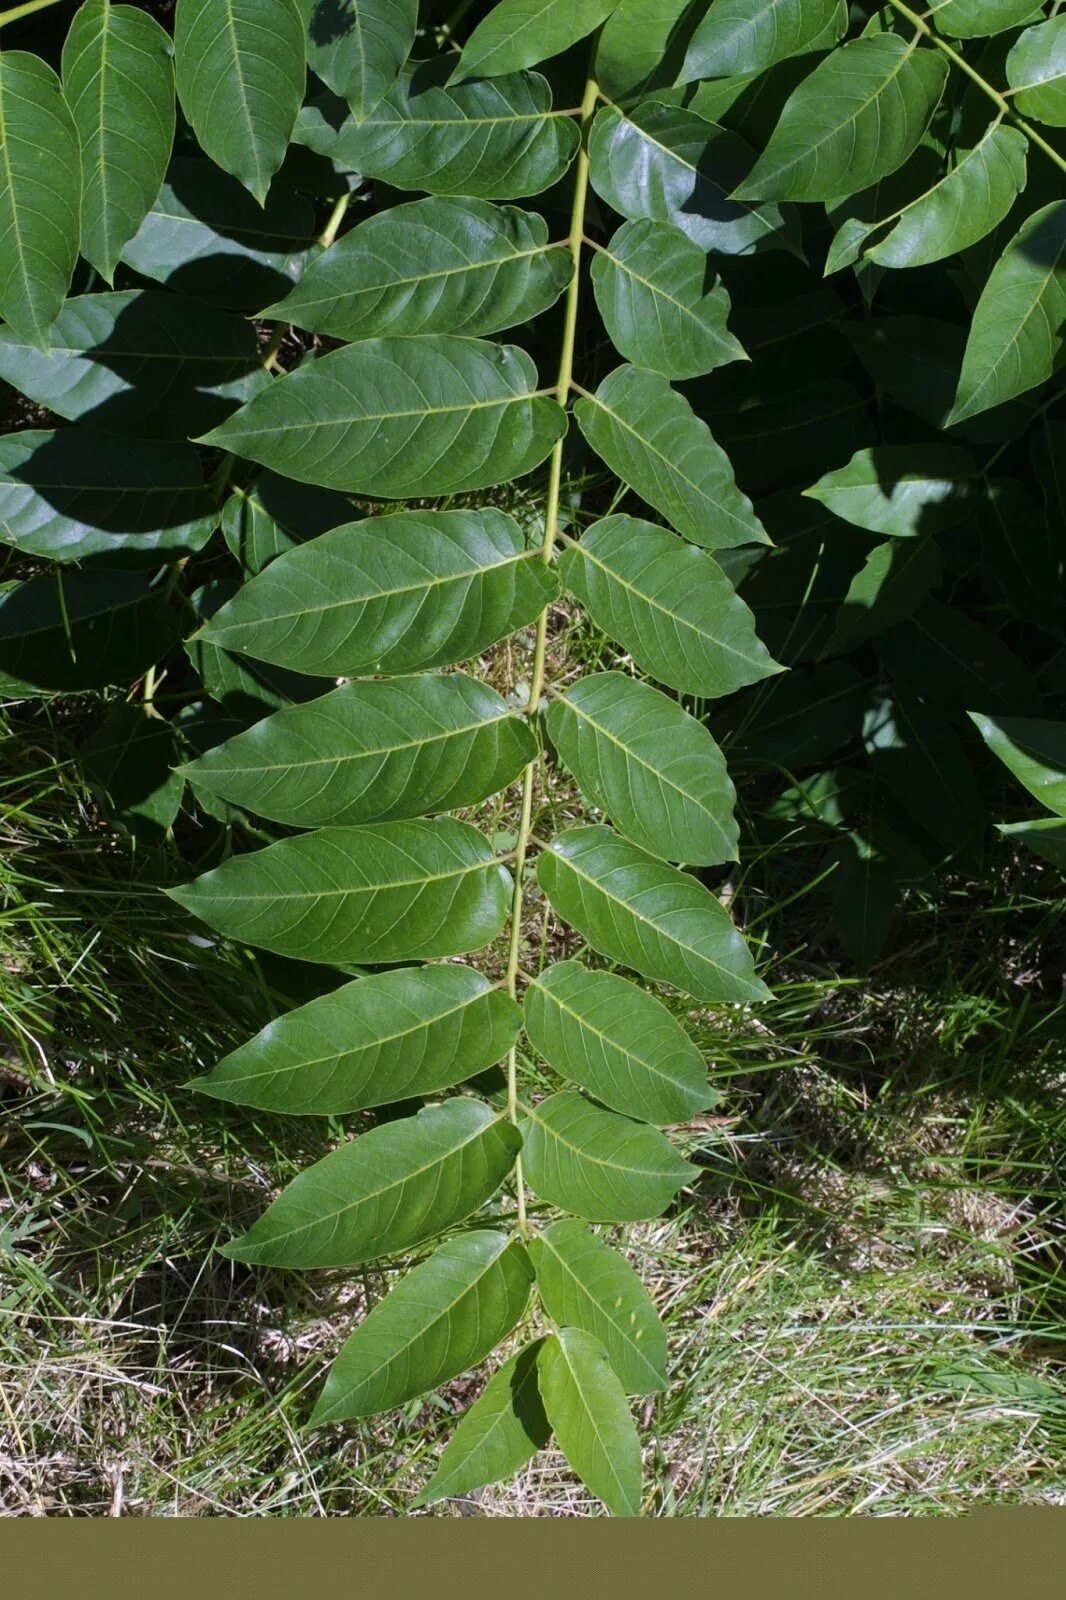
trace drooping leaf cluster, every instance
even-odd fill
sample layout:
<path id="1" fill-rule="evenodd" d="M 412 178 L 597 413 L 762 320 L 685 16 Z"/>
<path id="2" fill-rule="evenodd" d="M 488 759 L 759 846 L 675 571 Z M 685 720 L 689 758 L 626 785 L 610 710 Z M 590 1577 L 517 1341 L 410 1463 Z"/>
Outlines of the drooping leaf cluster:
<path id="1" fill-rule="evenodd" d="M 333 1153 L 297 1176 L 227 1252 L 235 1261 L 304 1271 L 388 1263 L 392 1284 L 338 1352 L 313 1415 L 323 1425 L 386 1411 L 424 1395 L 503 1349 L 421 1498 L 456 1496 L 515 1472 L 552 1438 L 593 1493 L 619 1515 L 642 1505 L 640 1445 L 627 1398 L 667 1386 L 666 1335 L 646 1288 L 603 1227 L 659 1217 L 693 1179 L 714 1091 L 685 1015 L 765 1001 L 752 949 L 717 890 L 739 854 L 735 777 L 754 828 L 826 852 L 838 936 L 860 963 L 877 956 L 902 887 L 983 850 L 996 774 L 981 739 L 1055 815 L 1013 830 L 1062 865 L 1062 660 L 1066 425 L 1056 414 L 1066 294 L 1066 21 L 1026 0 L 948 0 L 919 17 L 898 0 L 866 13 L 827 0 L 505 0 L 451 20 L 403 0 L 178 0 L 171 35 L 143 10 L 86 0 L 69 26 L 0 53 L 0 376 L 32 411 L 0 439 L 0 524 L 10 566 L 0 597 L 0 690 L 17 697 L 111 690 L 80 755 L 89 781 L 142 846 L 169 838 L 202 874 L 170 892 L 201 924 L 285 963 L 317 963 L 325 981 L 195 1082 L 200 1093 L 261 1112 L 352 1119 Z M 598 658 L 590 670 L 554 643 L 578 619 Z M 484 803 L 508 791 L 518 823 L 501 838 Z M 573 786 L 573 803 L 549 804 L 550 774 Z M 523 672 L 494 678 L 490 665 L 520 650 Z"/>

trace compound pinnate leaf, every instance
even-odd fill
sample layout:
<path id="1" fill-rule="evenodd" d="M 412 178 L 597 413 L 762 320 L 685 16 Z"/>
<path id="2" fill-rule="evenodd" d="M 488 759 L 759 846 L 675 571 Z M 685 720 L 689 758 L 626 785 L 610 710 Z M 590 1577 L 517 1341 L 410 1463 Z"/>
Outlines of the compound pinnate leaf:
<path id="1" fill-rule="evenodd" d="M 685 1161 L 658 1129 L 597 1106 L 577 1093 L 566 1089 L 543 1100 L 522 1118 L 523 1168 L 527 1179 L 541 1199 L 591 1221 L 618 1222 L 658 1217 L 698 1170 Z"/>
<path id="2" fill-rule="evenodd" d="M 900 167 L 918 145 L 939 102 L 947 77 L 947 63 L 939 51 L 915 48 L 911 40 L 883 32 L 856 39 L 830 54 L 797 88 L 787 102 L 765 151 L 737 193 L 742 200 L 835 200 L 865 190 Z"/>
<path id="3" fill-rule="evenodd" d="M 106 431 L 182 441 L 223 419 L 270 380 L 260 361 L 254 329 L 246 321 L 222 310 L 153 289 L 84 295 L 67 300 L 51 328 L 52 349 L 45 355 L 8 328 L 0 329 L 0 376 L 58 415 Z"/>
<path id="4" fill-rule="evenodd" d="M 875 533 L 897 537 L 912 537 L 946 530 L 971 515 L 978 486 L 978 465 L 972 456 L 960 448 L 944 445 L 883 446 L 859 451 L 845 466 L 826 474 L 804 494 L 820 502 L 846 522 Z"/>
<path id="5" fill-rule="evenodd" d="M 562 1452 L 577 1475 L 615 1516 L 639 1517 L 641 1501 L 641 1456 L 638 1438 L 623 1390 L 601 1342 L 582 1329 L 562 1328 L 545 1342 L 539 1357 L 540 1389 L 546 1413 Z"/>
<path id="6" fill-rule="evenodd" d="M 583 435 L 612 471 L 694 543 L 713 550 L 769 540 L 748 499 L 737 487 L 729 459 L 685 398 L 659 374 L 626 365 L 609 374 L 596 391 L 576 403 L 575 416 Z"/>
<path id="7" fill-rule="evenodd" d="M 1021 226 L 994 267 L 977 304 L 965 350 L 954 406 L 948 422 L 957 423 L 1019 395 L 1050 377 L 1059 363 L 1066 312 L 1066 200 L 1059 200 L 1037 211 Z"/>
<path id="8" fill-rule="evenodd" d="M 995 717 L 970 711 L 970 716 L 989 749 L 1034 797 L 1059 817 L 1066 818 L 1066 722 L 1030 718 Z"/>
<path id="9" fill-rule="evenodd" d="M 1014 105 L 1026 116 L 1055 127 L 1066 127 L 1066 17 L 1058 16 L 1022 33 L 1009 52 L 1006 63 L 1006 76 L 1012 90 Z"/>
<path id="10" fill-rule="evenodd" d="M 590 267 L 595 297 L 612 342 L 626 360 L 675 380 L 699 376 L 730 361 L 747 359 L 744 350 L 726 326 L 731 304 L 725 287 L 717 281 L 706 293 L 707 263 L 704 251 L 673 225 L 644 219 L 625 223 L 606 246 L 598 247 Z"/>
<path id="11" fill-rule="evenodd" d="M 69 692 L 130 682 L 167 652 L 178 634 L 179 614 L 171 609 L 159 589 L 151 589 L 146 575 L 73 569 L 45 573 L 0 587 L 0 692 L 7 694 Z"/>
<path id="12" fill-rule="evenodd" d="M 461 1222 L 491 1198 L 513 1165 L 521 1141 L 515 1126 L 499 1117 L 483 1102 L 462 1096 L 422 1109 L 417 1115 L 381 1124 L 347 1142 L 298 1174 L 245 1235 L 223 1247 L 222 1253 L 234 1259 L 257 1264 L 301 1269 L 349 1266 L 401 1252 Z"/>
<path id="13" fill-rule="evenodd" d="M 203 547 L 217 524 L 218 514 L 203 478 L 197 454 L 189 445 L 120 438 L 83 427 L 55 430 L 28 430 L 0 437 L 0 541 L 25 553 L 67 563 L 105 556 L 117 565 L 157 563 Z"/>
<path id="14" fill-rule="evenodd" d="M 840 40 L 847 28 L 848 12 L 843 0 L 716 0 L 692 37 L 678 82 L 686 82 L 765 72 L 778 62 L 816 50 L 827 50 Z"/>
<path id="15" fill-rule="evenodd" d="M 391 337 L 364 341 L 325 355 L 273 383 L 203 440 L 299 480 L 352 493 L 389 499 L 444 495 L 499 484 L 525 474 L 545 458 L 566 428 L 566 415 L 555 399 L 539 393 L 534 361 L 520 348 L 442 334 L 417 339 Z"/>
<path id="16" fill-rule="evenodd" d="M 464 1414 L 444 1450 L 435 1473 L 413 1504 L 418 1506 L 461 1495 L 511 1476 L 548 1443 L 551 1432 L 540 1397 L 538 1379 L 538 1354 L 545 1340 L 539 1339 L 526 1346 L 495 1372 L 476 1401 Z"/>
<path id="17" fill-rule="evenodd" d="M 163 182 L 173 142 L 175 124 L 173 50 L 169 36 L 150 15 L 129 5 L 112 5 L 109 0 L 87 0 L 74 16 L 62 53 L 63 88 L 79 137 L 82 158 L 81 253 L 110 284 L 124 247 L 138 231 Z"/>
<path id="18" fill-rule="evenodd" d="M 418 9 L 417 0 L 297 0 L 306 27 L 308 63 L 316 74 L 328 87 L 348 102 L 357 123 L 365 119 L 394 85 L 415 40 Z"/>
<path id="19" fill-rule="evenodd" d="M 889 232 L 865 252 L 867 258 L 890 269 L 932 264 L 971 246 L 1000 224 L 1025 185 L 1027 142 L 1018 130 L 996 123 L 983 136 L 938 183 L 903 209 Z"/>
<path id="20" fill-rule="evenodd" d="M 709 865 L 737 858 L 737 828 L 733 813 L 736 795 L 720 751 L 705 727 L 658 690 L 616 671 L 585 676 L 552 703 L 545 721 L 550 738 L 587 798 L 606 814 L 619 830 L 652 854 L 694 865 Z"/>
<path id="21" fill-rule="evenodd" d="M 580 1085 L 610 1108 L 634 1118 L 658 1124 L 687 1121 L 714 1101 L 701 1054 L 665 1006 L 645 990 L 615 974 L 588 970 L 576 961 L 565 961 L 549 968 L 530 983 L 524 1001 L 524 1025 L 533 1047 L 562 1077 Z"/>
<path id="22" fill-rule="evenodd" d="M 332 151 L 367 176 L 388 182 L 396 188 L 440 195 L 467 195 L 487 199 L 512 199 L 542 192 L 561 178 L 578 150 L 579 131 L 573 119 L 552 110 L 551 90 L 542 75 L 527 72 L 446 87 L 449 62 L 437 61 L 408 64 L 395 87 L 362 124 L 343 127 Z"/>
<path id="23" fill-rule="evenodd" d="M 219 166 L 237 178 L 262 206 L 273 178 L 284 158 L 303 96 L 305 81 L 305 47 L 303 23 L 294 0 L 178 0 L 173 24 L 177 90 L 181 106 L 203 150 Z"/>
<path id="24" fill-rule="evenodd" d="M 934 0 L 928 11 L 938 32 L 948 37 L 966 39 L 994 35 L 1032 21 L 1039 20 L 1041 13 L 1034 0 Z"/>
<path id="25" fill-rule="evenodd" d="M 567 286 L 573 265 L 565 246 L 549 244 L 547 223 L 537 214 L 467 198 L 430 197 L 380 213 L 359 225 L 310 265 L 291 294 L 261 315 L 350 341 L 392 334 L 487 334 L 525 322 L 552 304 Z"/>
<path id="26" fill-rule="evenodd" d="M 714 559 L 665 530 L 635 518 L 615 514 L 593 525 L 578 544 L 567 550 L 560 563 L 561 580 L 581 600 L 598 626 L 627 649 L 639 665 L 657 680 L 683 692 L 717 698 L 780 671 L 756 636 L 753 616 Z"/>
<path id="27" fill-rule="evenodd" d="M 673 986 L 697 999 L 712 1002 L 742 1002 L 766 999 L 769 991 L 756 975 L 750 950 L 720 901 L 697 879 L 661 862 L 618 836 L 605 824 L 572 828 L 557 836 L 538 858 L 537 878 L 555 911 L 600 953 L 652 979 Z"/>
<path id="28" fill-rule="evenodd" d="M 498 0 L 483 20 L 477 24 L 463 48 L 458 65 L 449 80 L 455 85 L 469 78 L 490 78 L 520 71 L 559 54 L 594 31 L 616 7 L 618 0 Z"/>
<path id="29" fill-rule="evenodd" d="M 795 230 L 774 204 L 750 206 L 735 199 L 737 188 L 748 175 L 755 155 L 740 136 L 680 107 L 649 100 L 629 113 L 607 106 L 596 115 L 589 139 L 590 181 L 597 194 L 618 213 L 633 220 L 648 218 L 675 226 L 703 250 L 744 256 L 761 247 L 795 248 Z"/>
<path id="30" fill-rule="evenodd" d="M 491 644 L 534 619 L 555 592 L 555 578 L 536 553 L 527 550 L 518 524 L 508 514 L 488 508 L 474 511 L 410 511 L 342 526 L 278 557 L 211 619 L 205 635 L 217 645 L 306 672 L 348 676 L 408 672 L 470 659 Z"/>
<path id="31" fill-rule="evenodd" d="M 313 249 L 314 209 L 310 201 L 275 181 L 262 208 L 240 183 L 206 160 L 179 158 L 171 162 L 166 181 L 135 236 L 124 247 L 122 260 L 143 276 L 200 299 L 236 310 L 253 311 L 288 291 Z"/>
<path id="32" fill-rule="evenodd" d="M 523 1245 L 496 1230 L 478 1230 L 444 1243 L 426 1260 L 407 1273 L 361 1324 L 337 1356 L 311 1419 L 314 1426 L 389 1410 L 422 1394 L 481 1361 L 511 1331 L 525 1310 L 533 1272 Z"/>
<path id="33" fill-rule="evenodd" d="M 5 49 L 0 55 L 0 211 L 0 316 L 24 339 L 43 351 L 49 349 L 49 328 L 62 307 L 79 251 L 80 227 L 81 157 L 77 130 L 55 73 L 38 57 L 27 52 Z"/>
<path id="34" fill-rule="evenodd" d="M 579 1222 L 566 1220 L 551 1224 L 534 1238 L 529 1247 L 539 1293 L 546 1311 L 557 1326 L 582 1329 L 601 1342 L 626 1393 L 653 1393 L 666 1388 L 667 1340 L 665 1330 L 644 1285 L 623 1257 Z"/>
<path id="35" fill-rule="evenodd" d="M 437 1092 L 486 1070 L 504 1056 L 517 1035 L 521 1016 L 514 1002 L 479 973 L 462 965 L 448 964 L 385 972 L 363 977 L 279 1017 L 190 1086 L 215 1098 L 293 1115 L 343 1114 Z"/>
<path id="36" fill-rule="evenodd" d="M 228 936 L 298 959 L 339 965 L 399 962 L 462 954 L 482 947 L 498 935 L 508 910 L 511 880 L 483 837 L 472 826 L 447 818 L 434 821 L 407 821 L 357 827 L 331 827 L 278 842 L 251 854 L 235 857 L 182 888 L 166 891 L 190 912 Z"/>
<path id="37" fill-rule="evenodd" d="M 416 817 L 472 805 L 507 786 L 533 757 L 537 748 L 526 722 L 512 714 L 495 690 L 459 674 L 349 683 L 317 700 L 284 709 L 212 750 L 185 770 L 194 787 L 218 795 L 256 815 L 297 827 L 360 823 Z"/>

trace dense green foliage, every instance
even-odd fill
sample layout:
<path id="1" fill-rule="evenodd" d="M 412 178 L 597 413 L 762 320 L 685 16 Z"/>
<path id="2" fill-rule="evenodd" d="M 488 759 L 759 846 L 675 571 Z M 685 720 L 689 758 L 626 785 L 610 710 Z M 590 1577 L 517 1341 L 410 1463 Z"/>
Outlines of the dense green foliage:
<path id="1" fill-rule="evenodd" d="M 1064 862 L 1064 422 L 1055 413 L 1066 301 L 1063 21 L 1038 7 L 951 0 L 923 18 L 897 0 L 877 11 L 817 0 L 510 0 L 451 20 L 390 0 L 337 11 L 294 0 L 177 0 L 172 37 L 145 12 L 86 0 L 67 33 L 34 22 L 38 50 L 0 49 L 0 376 L 40 413 L 0 441 L 0 517 L 12 575 L 0 594 L 0 690 L 10 697 L 119 689 L 82 751 L 87 773 L 138 841 L 175 837 L 202 874 L 169 892 L 204 925 L 285 960 L 319 964 L 334 987 L 279 1017 L 194 1084 L 205 1095 L 274 1113 L 329 1116 L 393 1107 L 298 1176 L 228 1254 L 240 1262 L 302 1270 L 387 1260 L 404 1271 L 341 1348 L 311 1420 L 322 1425 L 396 1408 L 467 1370 L 528 1324 L 458 1428 L 423 1498 L 456 1494 L 514 1471 L 553 1438 L 610 1511 L 639 1513 L 640 1439 L 626 1399 L 668 1383 L 663 1326 L 639 1278 L 595 1226 L 659 1217 L 697 1173 L 683 1129 L 715 1100 L 684 1007 L 756 1007 L 770 993 L 719 883 L 738 856 L 735 778 L 764 801 L 753 828 L 826 856 L 839 939 L 861 967 L 885 945 L 900 889 L 985 851 L 999 775 L 981 740 L 1053 815 L 1003 826 L 1060 867 Z M 579 610 L 608 643 L 609 670 L 555 669 L 551 619 Z M 524 651 L 524 678 L 499 693 L 478 676 L 493 648 Z M 575 797 L 563 824 L 538 799 L 545 767 L 570 773 Z M 520 1081 L 528 1045 L 559 1078 L 557 1091 L 534 1100 Z M 475 807 L 516 783 L 517 825 L 500 833 Z"/>

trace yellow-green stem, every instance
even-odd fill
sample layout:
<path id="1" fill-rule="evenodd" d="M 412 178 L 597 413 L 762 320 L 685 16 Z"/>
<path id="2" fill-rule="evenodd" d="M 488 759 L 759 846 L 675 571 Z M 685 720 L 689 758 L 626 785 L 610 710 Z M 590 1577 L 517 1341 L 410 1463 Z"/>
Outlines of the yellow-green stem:
<path id="1" fill-rule="evenodd" d="M 921 16 L 900 0 L 889 0 L 890 5 L 905 18 L 981 90 L 1013 124 L 1061 170 L 1066 172 L 1066 159 L 1025 119 L 1017 113 L 1006 98 L 983 78 L 965 59 L 960 53 L 938 35 Z"/>
<path id="2" fill-rule="evenodd" d="M 585 88 L 581 109 L 581 145 L 575 167 L 575 179 L 569 238 L 572 274 L 566 297 L 561 349 L 555 393 L 560 405 L 566 406 L 571 385 L 579 303 L 581 254 L 588 183 L 587 133 L 597 96 L 597 86 L 591 76 Z M 523 773 L 521 806 L 513 872 L 514 884 L 509 936 L 506 984 L 510 996 L 516 999 L 523 915 L 523 877 L 531 835 L 534 782 L 538 755 L 528 763 Z M 544 530 L 541 552 L 545 564 L 551 560 L 557 529 L 562 482 L 564 439 L 559 438 L 550 458 Z M 529 710 L 534 716 L 544 688 L 549 606 L 545 606 L 537 621 L 529 693 Z M 510 1048 L 507 1070 L 507 1114 L 512 1122 L 517 1122 L 519 1107 L 517 1091 L 517 1048 Z M 518 1228 L 526 1230 L 526 1203 L 520 1155 L 515 1169 Z"/>
<path id="3" fill-rule="evenodd" d="M 58 0 L 24 0 L 24 3 L 0 13 L 0 27 L 14 22 L 37 11 L 47 8 L 60 2 Z"/>

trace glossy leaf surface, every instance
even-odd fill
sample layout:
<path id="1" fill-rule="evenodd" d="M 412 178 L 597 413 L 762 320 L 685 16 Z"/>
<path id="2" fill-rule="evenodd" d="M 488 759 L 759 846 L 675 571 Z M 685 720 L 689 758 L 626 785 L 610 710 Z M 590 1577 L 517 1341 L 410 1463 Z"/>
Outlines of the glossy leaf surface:
<path id="1" fill-rule="evenodd" d="M 720 751 L 705 727 L 662 693 L 619 672 L 589 674 L 552 702 L 545 721 L 549 736 L 586 797 L 605 813 L 621 832 L 652 854 L 698 866 L 737 859 L 737 829 L 733 814 L 736 795 Z"/>
<path id="2" fill-rule="evenodd" d="M 280 556 L 209 622 L 206 635 L 216 644 L 302 671 L 346 675 L 406 672 L 468 659 L 504 635 L 532 620 L 555 591 L 554 580 L 535 552 L 527 551 L 519 526 L 509 515 L 490 509 L 465 512 L 404 512 L 338 528 Z"/>
<path id="3" fill-rule="evenodd" d="M 284 955 L 334 964 L 368 964 L 462 954 L 483 947 L 500 932 L 507 910 L 511 881 L 480 834 L 468 824 L 443 819 L 350 828 L 332 827 L 281 841 L 255 853 L 236 857 L 184 887 L 168 891 L 180 904 L 221 932 Z"/>
<path id="4" fill-rule="evenodd" d="M 427 1391 L 482 1360 L 518 1322 L 527 1301 L 533 1271 L 522 1246 L 502 1232 L 485 1230 L 468 1233 L 441 1245 L 428 1259 L 408 1272 L 373 1310 L 342 1348 L 330 1372 L 311 1421 L 318 1425 L 388 1410 Z"/>
<path id="5" fill-rule="evenodd" d="M 277 1018 L 257 1035 L 222 1060 L 209 1075 L 193 1080 L 193 1087 L 216 1098 L 291 1114 L 339 1115 L 439 1091 L 480 1073 L 502 1058 L 515 1038 L 521 1017 L 514 1003 L 480 974 L 462 965 L 445 964 L 373 974 L 359 979 Z"/>
<path id="6" fill-rule="evenodd" d="M 537 369 L 520 348 L 443 335 L 420 339 L 385 338 L 364 341 L 325 355 L 274 383 L 203 440 L 299 480 L 348 492 L 390 499 L 440 495 L 485 487 L 523 475 L 541 462 L 567 427 L 565 414 L 554 399 L 538 394 Z"/>
<path id="7" fill-rule="evenodd" d="M 529 984 L 524 1001 L 524 1024 L 533 1047 L 561 1076 L 586 1089 L 602 1103 L 623 1114 L 657 1124 L 686 1121 L 712 1101 L 703 1057 L 665 1006 L 651 994 L 615 974 L 589 970 L 573 960 L 552 965 Z"/>
<path id="8" fill-rule="evenodd" d="M 527 1180 L 542 1199 L 592 1221 L 619 1222 L 659 1216 L 696 1170 L 683 1160 L 658 1129 L 602 1109 L 573 1091 L 565 1090 L 542 1101 L 522 1119 L 523 1166 Z"/>
<path id="9" fill-rule="evenodd" d="M 697 999 L 712 1002 L 765 999 L 767 991 L 755 974 L 750 952 L 723 905 L 698 880 L 656 860 L 600 824 L 573 828 L 559 835 L 538 859 L 538 879 L 554 909 L 603 955 L 660 982 L 673 985 Z"/>

